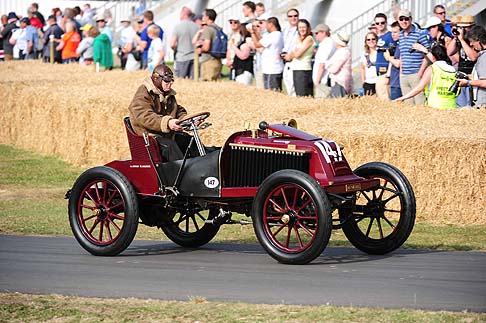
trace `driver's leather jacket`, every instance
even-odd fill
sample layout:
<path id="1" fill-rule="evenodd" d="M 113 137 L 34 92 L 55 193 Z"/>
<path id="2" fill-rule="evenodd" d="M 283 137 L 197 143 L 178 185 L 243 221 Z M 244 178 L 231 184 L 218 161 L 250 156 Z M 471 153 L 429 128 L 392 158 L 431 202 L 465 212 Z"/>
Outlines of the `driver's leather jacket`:
<path id="1" fill-rule="evenodd" d="M 131 125 L 136 133 L 141 136 L 144 133 L 151 133 L 160 135 L 167 138 L 171 138 L 174 132 L 168 128 L 168 124 L 169 120 L 175 118 L 179 119 L 188 114 L 185 108 L 178 104 L 175 97 L 176 93 L 172 88 L 165 96 L 164 93 L 154 86 L 149 75 L 138 89 L 129 107 Z"/>

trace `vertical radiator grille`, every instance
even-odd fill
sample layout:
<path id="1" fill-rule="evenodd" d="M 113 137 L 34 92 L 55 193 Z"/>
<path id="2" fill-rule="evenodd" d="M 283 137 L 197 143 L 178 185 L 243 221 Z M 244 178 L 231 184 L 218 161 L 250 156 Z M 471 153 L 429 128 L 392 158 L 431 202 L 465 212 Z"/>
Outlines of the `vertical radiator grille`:
<path id="1" fill-rule="evenodd" d="M 270 147 L 258 147 L 233 144 L 231 147 L 229 180 L 227 184 L 230 187 L 256 187 L 260 185 L 263 180 L 271 174 L 279 170 L 286 169 L 293 169 L 308 173 L 309 169 L 309 161 L 310 155 L 304 151 L 293 150 L 273 149 Z"/>

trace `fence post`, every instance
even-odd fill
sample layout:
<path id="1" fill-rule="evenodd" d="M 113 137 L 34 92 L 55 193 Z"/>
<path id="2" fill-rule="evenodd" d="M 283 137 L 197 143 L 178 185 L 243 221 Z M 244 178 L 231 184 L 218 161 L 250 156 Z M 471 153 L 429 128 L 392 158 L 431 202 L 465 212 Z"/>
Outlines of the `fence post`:
<path id="1" fill-rule="evenodd" d="M 194 62 L 193 66 L 194 70 L 194 79 L 195 81 L 199 81 L 199 55 L 196 48 L 194 55 Z"/>
<path id="2" fill-rule="evenodd" d="M 49 35 L 49 39 L 50 53 L 50 63 L 53 64 L 54 62 L 54 35 Z"/>

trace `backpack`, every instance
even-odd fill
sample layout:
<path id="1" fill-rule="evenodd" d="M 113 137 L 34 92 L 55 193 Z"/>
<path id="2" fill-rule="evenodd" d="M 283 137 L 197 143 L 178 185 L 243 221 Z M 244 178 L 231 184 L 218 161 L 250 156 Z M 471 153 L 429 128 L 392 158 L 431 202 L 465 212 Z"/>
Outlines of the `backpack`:
<path id="1" fill-rule="evenodd" d="M 210 26 L 213 27 L 216 31 L 216 36 L 212 42 L 211 47 L 209 54 L 214 57 L 219 59 L 224 58 L 226 57 L 226 53 L 228 44 L 228 36 L 223 32 L 222 28 L 214 26 Z"/>

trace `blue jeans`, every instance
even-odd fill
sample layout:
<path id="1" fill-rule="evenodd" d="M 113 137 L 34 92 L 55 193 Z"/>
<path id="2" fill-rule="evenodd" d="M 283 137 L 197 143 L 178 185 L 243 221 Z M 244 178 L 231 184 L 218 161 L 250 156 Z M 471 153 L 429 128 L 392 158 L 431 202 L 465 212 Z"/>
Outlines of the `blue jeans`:
<path id="1" fill-rule="evenodd" d="M 470 97 L 470 90 L 468 86 L 464 87 L 461 87 L 459 95 L 456 98 L 456 103 L 457 107 L 460 107 L 471 106 Z"/>
<path id="2" fill-rule="evenodd" d="M 402 92 L 400 87 L 391 87 L 390 90 L 390 99 L 393 100 L 397 98 L 402 96 Z"/>

